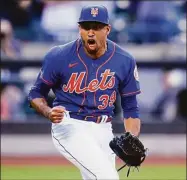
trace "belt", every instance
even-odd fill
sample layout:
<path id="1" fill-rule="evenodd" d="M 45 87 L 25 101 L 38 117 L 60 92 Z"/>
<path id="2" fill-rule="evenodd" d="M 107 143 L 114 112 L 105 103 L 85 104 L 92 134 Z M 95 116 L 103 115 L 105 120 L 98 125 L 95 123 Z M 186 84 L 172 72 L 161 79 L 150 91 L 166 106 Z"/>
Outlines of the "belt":
<path id="1" fill-rule="evenodd" d="M 111 122 L 112 121 L 112 117 L 110 116 L 105 115 L 97 116 L 83 116 L 75 114 L 71 114 L 70 112 L 69 116 L 72 118 L 86 121 L 90 121 L 100 124 L 98 123 L 102 123 Z"/>

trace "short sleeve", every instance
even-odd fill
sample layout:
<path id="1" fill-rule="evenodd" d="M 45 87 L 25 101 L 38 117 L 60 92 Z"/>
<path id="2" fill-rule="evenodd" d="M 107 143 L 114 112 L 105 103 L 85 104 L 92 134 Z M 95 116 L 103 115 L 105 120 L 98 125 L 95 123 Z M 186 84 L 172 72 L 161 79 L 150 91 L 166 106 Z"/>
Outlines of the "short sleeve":
<path id="1" fill-rule="evenodd" d="M 45 55 L 42 67 L 40 73 L 40 79 L 46 84 L 51 86 L 55 84 L 58 80 L 60 72 L 59 63 L 58 63 L 60 48 L 56 47 L 53 48 Z"/>
<path id="2" fill-rule="evenodd" d="M 55 85 L 58 80 L 59 76 L 60 70 L 58 62 L 59 55 L 59 49 L 56 47 L 55 47 L 52 49 L 45 55 L 42 67 L 33 86 L 32 86 L 28 96 L 29 101 L 30 101 L 35 98 L 47 98 L 47 96 L 49 92 L 53 85 Z"/>
<path id="3" fill-rule="evenodd" d="M 120 92 L 121 96 L 128 96 L 135 95 L 141 93 L 140 88 L 139 78 L 137 66 L 136 61 L 135 62 L 134 58 L 130 58 L 128 64 L 127 62 L 128 67 L 127 71 L 126 76 L 122 82 L 121 81 L 120 88 Z"/>

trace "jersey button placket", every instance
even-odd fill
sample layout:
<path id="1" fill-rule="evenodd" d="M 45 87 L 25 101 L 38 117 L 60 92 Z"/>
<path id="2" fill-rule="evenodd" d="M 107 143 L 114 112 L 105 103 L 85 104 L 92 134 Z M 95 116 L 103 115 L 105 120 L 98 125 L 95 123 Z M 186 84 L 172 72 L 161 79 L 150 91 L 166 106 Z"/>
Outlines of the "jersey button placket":
<path id="1" fill-rule="evenodd" d="M 97 65 L 97 64 L 93 63 L 95 62 L 92 62 L 90 70 L 90 76 L 88 76 L 89 82 L 90 82 L 94 79 L 96 78 L 96 71 L 98 66 Z M 86 96 L 87 101 L 90 105 L 94 103 L 94 93 L 89 91 L 86 92 L 87 96 L 87 98 Z"/>
<path id="2" fill-rule="evenodd" d="M 94 75 L 96 74 L 96 70 L 98 66 L 97 65 L 96 63 L 92 62 L 92 70 L 91 74 Z"/>

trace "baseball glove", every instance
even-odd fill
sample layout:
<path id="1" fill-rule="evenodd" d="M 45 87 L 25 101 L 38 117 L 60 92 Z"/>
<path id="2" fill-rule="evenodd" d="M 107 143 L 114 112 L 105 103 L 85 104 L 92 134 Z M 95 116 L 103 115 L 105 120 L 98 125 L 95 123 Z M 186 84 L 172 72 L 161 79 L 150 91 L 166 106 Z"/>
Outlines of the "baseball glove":
<path id="1" fill-rule="evenodd" d="M 116 137 L 109 143 L 110 147 L 119 158 L 126 164 L 117 170 L 119 171 L 126 166 L 130 167 L 129 168 L 127 174 L 127 178 L 129 175 L 131 167 L 135 167 L 138 171 L 138 168 L 142 163 L 145 160 L 146 156 L 147 149 L 145 149 L 143 144 L 142 143 L 139 139 L 139 138 L 135 136 L 128 132 L 125 133 L 119 137 Z"/>

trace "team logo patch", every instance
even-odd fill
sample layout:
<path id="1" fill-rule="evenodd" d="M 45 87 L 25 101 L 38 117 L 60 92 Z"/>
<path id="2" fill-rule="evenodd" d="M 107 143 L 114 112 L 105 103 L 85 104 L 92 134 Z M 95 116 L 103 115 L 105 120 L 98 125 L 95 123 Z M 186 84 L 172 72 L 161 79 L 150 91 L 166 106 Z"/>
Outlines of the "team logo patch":
<path id="1" fill-rule="evenodd" d="M 134 72 L 134 76 L 137 81 L 139 81 L 139 77 L 138 72 L 137 65 L 135 65 Z"/>
<path id="2" fill-rule="evenodd" d="M 98 8 L 91 8 L 91 14 L 94 18 L 95 17 L 97 16 L 99 12 L 98 13 Z"/>

